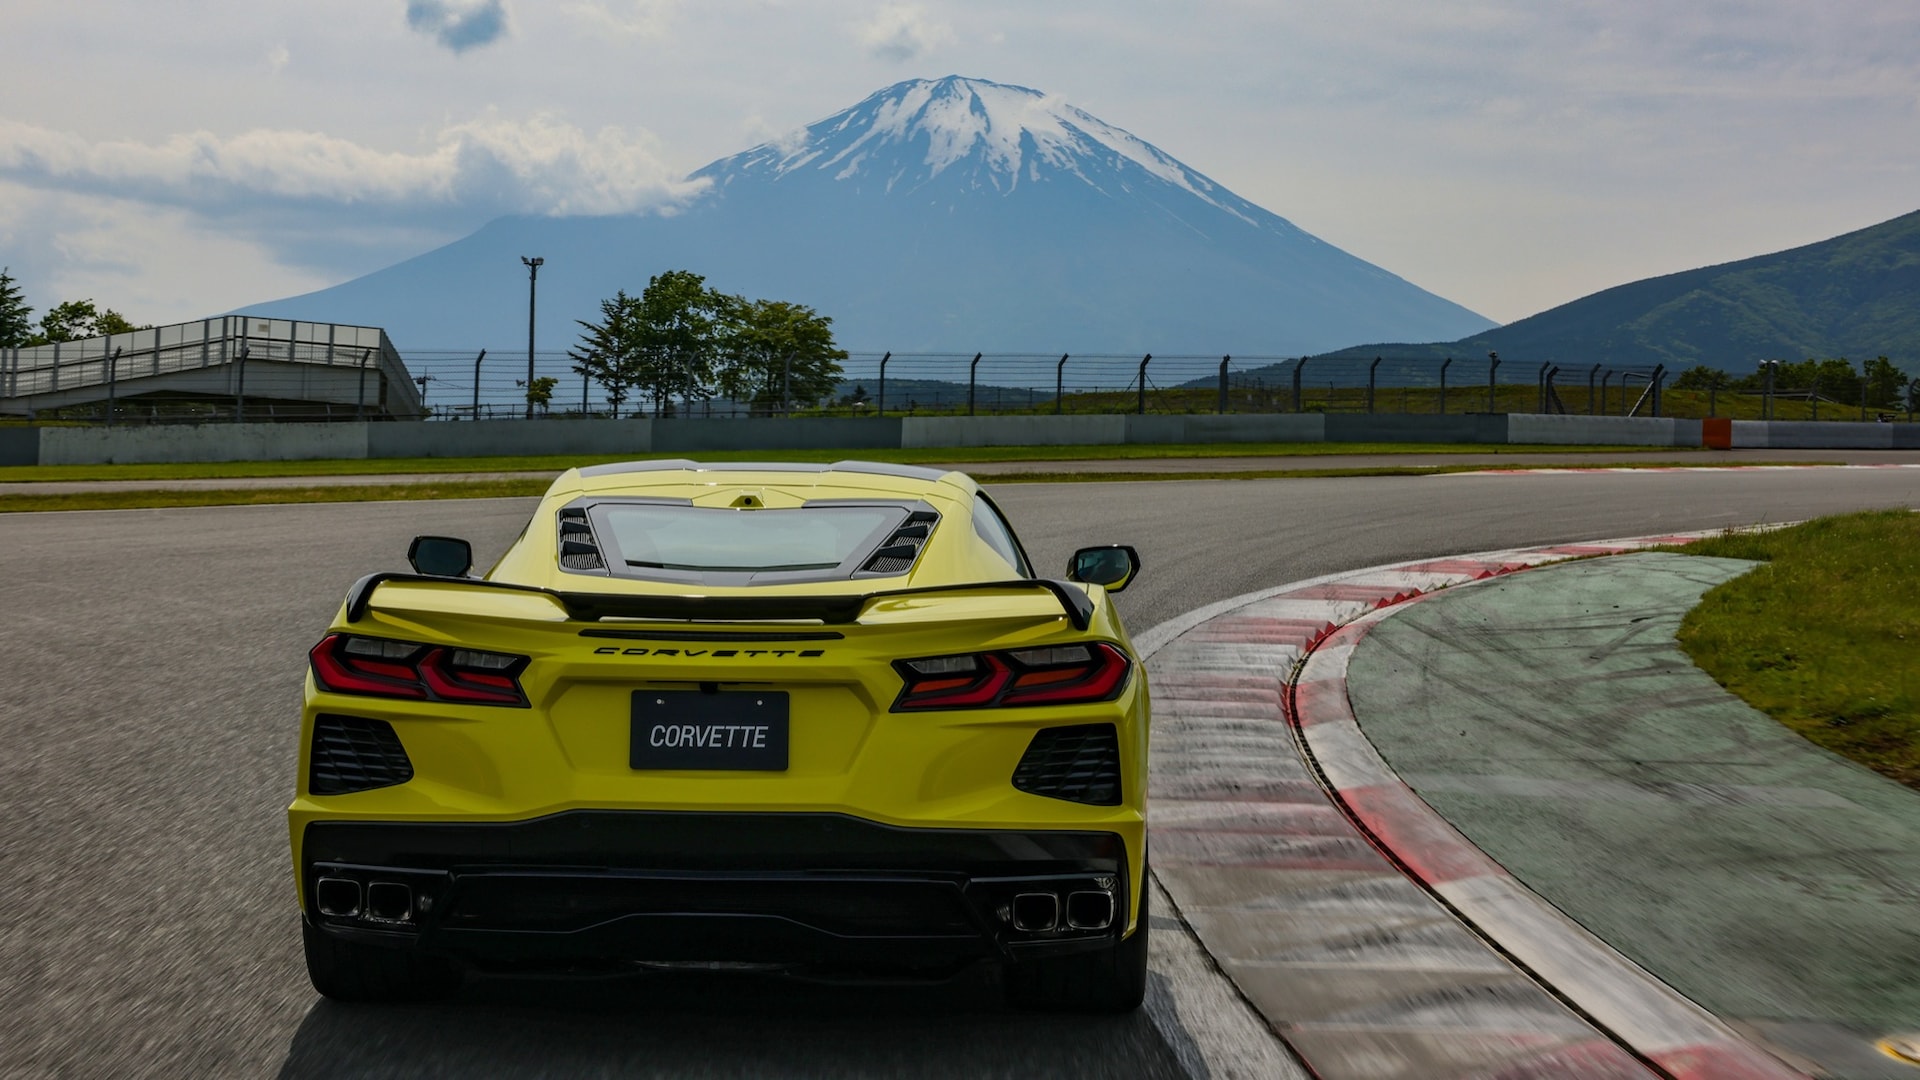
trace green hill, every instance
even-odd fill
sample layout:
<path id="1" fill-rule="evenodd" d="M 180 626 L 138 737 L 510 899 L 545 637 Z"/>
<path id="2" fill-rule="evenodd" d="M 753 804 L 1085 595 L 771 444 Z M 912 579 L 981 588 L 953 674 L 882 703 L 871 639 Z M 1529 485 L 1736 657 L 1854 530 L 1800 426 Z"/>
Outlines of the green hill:
<path id="1" fill-rule="evenodd" d="M 1328 356 L 1363 359 L 1374 355 L 1484 357 L 1489 350 L 1516 362 L 1606 363 L 1619 366 L 1664 364 L 1671 370 L 1702 363 L 1744 373 L 1763 359 L 1800 360 L 1815 357 L 1869 358 L 1883 355 L 1911 370 L 1920 359 L 1920 210 L 1871 227 L 1804 247 L 1620 285 L 1461 341 L 1425 345 L 1385 344 L 1357 346 Z"/>

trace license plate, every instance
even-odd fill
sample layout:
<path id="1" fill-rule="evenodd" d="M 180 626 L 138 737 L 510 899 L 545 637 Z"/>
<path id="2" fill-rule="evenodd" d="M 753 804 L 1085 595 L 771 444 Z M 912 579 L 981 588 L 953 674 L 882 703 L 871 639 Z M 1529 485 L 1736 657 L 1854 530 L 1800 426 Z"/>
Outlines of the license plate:
<path id="1" fill-rule="evenodd" d="M 632 693 L 630 763 L 632 769 L 785 771 L 789 766 L 789 700 L 785 691 L 708 693 L 697 691 L 646 691 Z"/>

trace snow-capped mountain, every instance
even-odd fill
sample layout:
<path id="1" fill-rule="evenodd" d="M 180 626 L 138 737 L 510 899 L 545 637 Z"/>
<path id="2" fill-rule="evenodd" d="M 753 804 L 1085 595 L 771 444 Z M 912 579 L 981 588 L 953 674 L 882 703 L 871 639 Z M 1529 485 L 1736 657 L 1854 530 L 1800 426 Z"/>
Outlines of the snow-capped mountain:
<path id="1" fill-rule="evenodd" d="M 713 163 L 693 174 L 706 189 L 676 213 L 594 218 L 506 217 L 449 246 L 328 290 L 245 309 L 247 313 L 383 325 L 403 349 L 503 344 L 526 332 L 516 302 L 526 286 L 518 255 L 541 254 L 541 346 L 559 348 L 615 289 L 639 290 L 653 272 L 692 268 L 726 291 L 804 302 L 833 317 L 841 344 L 854 349 L 1292 354 L 1318 352 L 1361 341 L 1453 339 L 1489 328 L 1493 323 L 1315 238 L 1129 133 L 1041 91 L 954 76 L 898 83 L 793 135 Z"/>
<path id="2" fill-rule="evenodd" d="M 963 187 L 1011 195 L 1023 181 L 1038 183 L 1073 177 L 1106 196 L 1130 191 L 1129 182 L 1168 185 L 1255 225 L 1264 212 L 1142 140 L 1058 99 L 1035 90 L 954 76 L 937 81 L 917 80 L 890 86 L 853 107 L 809 127 L 791 143 L 763 144 L 694 173 L 726 187 L 736 179 L 779 180 L 794 175 L 818 174 L 862 191 L 877 183 L 885 194 L 914 192 L 948 172 Z"/>

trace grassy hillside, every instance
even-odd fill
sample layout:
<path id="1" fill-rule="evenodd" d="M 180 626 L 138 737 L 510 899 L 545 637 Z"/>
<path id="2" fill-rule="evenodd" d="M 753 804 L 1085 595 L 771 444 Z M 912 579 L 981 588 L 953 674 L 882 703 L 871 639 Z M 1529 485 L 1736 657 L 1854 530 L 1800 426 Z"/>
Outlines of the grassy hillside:
<path id="1" fill-rule="evenodd" d="M 1513 361 L 1605 362 L 1616 365 L 1666 365 L 1671 370 L 1702 363 L 1744 373 L 1762 359 L 1887 356 L 1910 371 L 1920 363 L 1920 210 L 1884 223 L 1801 248 L 1620 285 L 1462 341 L 1428 345 L 1364 345 L 1329 355 L 1356 359 L 1387 351 L 1397 356 L 1484 356 L 1490 349 Z"/>

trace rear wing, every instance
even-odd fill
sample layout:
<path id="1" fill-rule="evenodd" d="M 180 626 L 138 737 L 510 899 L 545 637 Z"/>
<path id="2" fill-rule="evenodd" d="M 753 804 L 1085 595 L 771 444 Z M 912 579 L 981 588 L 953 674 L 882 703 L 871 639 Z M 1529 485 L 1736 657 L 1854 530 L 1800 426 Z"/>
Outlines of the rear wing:
<path id="1" fill-rule="evenodd" d="M 385 583 L 421 583 L 546 596 L 559 604 L 574 621 L 594 621 L 611 618 L 717 621 L 765 621 L 816 620 L 830 625 L 856 622 L 871 603 L 889 599 L 953 593 L 1044 590 L 1054 596 L 1073 628 L 1084 632 L 1090 624 L 1095 607 L 1087 594 L 1075 585 L 1060 580 L 1035 578 L 890 590 L 861 594 L 814 596 L 689 596 L 568 592 L 508 583 L 382 571 L 360 578 L 348 591 L 344 618 L 350 624 L 360 621 L 370 610 L 375 591 Z"/>

